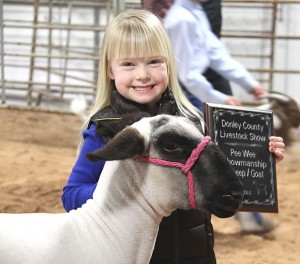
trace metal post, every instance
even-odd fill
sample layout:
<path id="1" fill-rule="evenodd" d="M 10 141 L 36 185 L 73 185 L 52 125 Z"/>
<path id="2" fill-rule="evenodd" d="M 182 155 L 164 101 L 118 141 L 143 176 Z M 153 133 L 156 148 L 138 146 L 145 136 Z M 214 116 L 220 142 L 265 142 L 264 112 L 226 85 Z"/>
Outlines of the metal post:
<path id="1" fill-rule="evenodd" d="M 100 40 L 99 32 L 97 31 L 95 31 L 94 34 L 94 54 L 99 54 Z M 100 20 L 100 15 L 99 17 L 100 9 L 99 7 L 94 7 L 94 25 L 98 25 Z M 94 74 L 94 78 L 93 78 L 95 83 L 97 83 L 98 77 L 98 73 L 97 71 L 99 66 L 99 62 L 98 60 L 96 61 L 95 59 L 94 63 L 94 67 L 95 71 Z M 109 13 L 105 14 L 108 16 L 109 16 Z M 108 12 L 110 11 L 106 9 Z"/>
<path id="2" fill-rule="evenodd" d="M 34 71 L 35 59 L 34 55 L 36 50 L 36 43 L 37 27 L 34 27 L 33 30 L 32 37 L 31 50 L 31 54 L 34 56 L 31 56 L 30 63 L 29 81 L 28 92 L 28 96 L 27 101 L 28 99 L 28 105 L 31 106 L 32 102 L 32 84 Z M 34 17 L 33 21 L 34 25 L 37 25 L 38 23 L 38 16 L 39 4 L 39 0 L 35 0 L 34 3 Z"/>
<path id="3" fill-rule="evenodd" d="M 273 3 L 272 16 L 272 21 L 271 32 L 272 36 L 274 36 L 276 32 L 277 11 L 277 7 L 278 7 L 277 3 Z M 270 58 L 270 69 L 274 69 L 274 65 L 275 47 L 275 39 L 274 37 L 270 39 L 271 43 Z M 273 87 L 273 79 L 274 77 L 272 71 L 270 74 L 269 86 L 269 90 L 272 91 Z"/>
<path id="4" fill-rule="evenodd" d="M 65 84 L 67 72 L 68 58 L 69 53 L 70 37 L 71 32 L 70 28 L 72 16 L 72 6 L 73 8 L 72 2 L 68 4 L 68 26 L 66 42 L 65 47 L 65 57 L 63 69 L 63 74 L 62 83 Z M 60 94 L 61 99 L 62 98 L 64 94 L 65 88 L 66 87 L 62 86 Z"/>
<path id="5" fill-rule="evenodd" d="M 3 0 L 0 0 L 0 36 L 1 54 L 1 104 L 4 104 L 6 100 L 5 95 L 5 89 L 4 84 L 5 86 L 4 65 L 4 35 L 3 26 L 4 28 L 3 21 Z"/>

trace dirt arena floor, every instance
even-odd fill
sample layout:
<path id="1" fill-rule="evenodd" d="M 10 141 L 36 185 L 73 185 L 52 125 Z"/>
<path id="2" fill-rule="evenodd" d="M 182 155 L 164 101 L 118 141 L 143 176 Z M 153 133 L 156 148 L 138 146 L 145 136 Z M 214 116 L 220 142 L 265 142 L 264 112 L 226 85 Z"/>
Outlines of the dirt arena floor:
<path id="1" fill-rule="evenodd" d="M 66 182 L 71 169 L 75 161 L 75 142 L 82 122 L 78 117 L 68 114 L 61 114 L 36 111 L 5 109 L 0 109 L 0 147 L 0 212 L 20 213 L 25 212 L 49 212 L 53 213 L 64 212 L 60 200 L 62 188 Z M 295 264 L 300 263 L 300 157 L 300 140 L 298 139 L 287 149 L 285 160 L 277 165 L 277 173 L 279 208 L 279 214 L 265 214 L 265 216 L 280 222 L 279 227 L 269 234 L 262 236 L 241 234 L 237 223 L 234 218 L 224 219 L 212 218 L 215 230 L 215 249 L 218 264 Z"/>

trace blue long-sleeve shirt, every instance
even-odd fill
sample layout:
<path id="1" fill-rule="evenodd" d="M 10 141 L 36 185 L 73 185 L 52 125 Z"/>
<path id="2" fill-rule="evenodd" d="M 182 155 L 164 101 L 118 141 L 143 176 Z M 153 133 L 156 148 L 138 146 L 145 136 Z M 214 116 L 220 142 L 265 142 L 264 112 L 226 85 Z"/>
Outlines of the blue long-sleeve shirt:
<path id="1" fill-rule="evenodd" d="M 69 179 L 67 183 L 63 188 L 62 201 L 64 207 L 66 211 L 69 211 L 80 207 L 89 199 L 91 199 L 99 178 L 104 166 L 105 161 L 93 162 L 87 159 L 86 154 L 88 152 L 92 152 L 97 149 L 101 148 L 106 144 L 103 138 L 95 133 L 95 123 L 88 129 L 83 131 L 82 133 L 84 140 L 81 151 L 75 164 L 70 175 Z"/>
<path id="2" fill-rule="evenodd" d="M 213 69 L 225 78 L 238 84 L 250 92 L 252 88 L 260 85 L 247 70 L 238 62 L 231 57 L 222 43 L 211 31 L 208 19 L 200 4 L 187 0 L 176 0 L 168 12 L 164 20 L 164 25 L 170 38 L 176 59 L 176 65 L 179 79 L 188 91 L 202 102 L 224 103 L 228 96 L 218 91 L 213 89 L 213 87 L 202 74 L 209 67 Z"/>

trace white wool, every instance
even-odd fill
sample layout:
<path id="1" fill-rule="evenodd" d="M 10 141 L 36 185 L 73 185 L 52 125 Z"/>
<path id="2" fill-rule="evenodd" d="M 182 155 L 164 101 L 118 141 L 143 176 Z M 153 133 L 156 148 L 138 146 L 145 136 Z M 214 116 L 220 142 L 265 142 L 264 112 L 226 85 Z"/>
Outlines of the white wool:
<path id="1" fill-rule="evenodd" d="M 163 217 L 169 216 L 171 212 L 178 208 L 186 210 L 190 209 L 187 177 L 178 168 L 156 165 L 136 159 L 126 159 L 126 160 L 106 162 L 92 199 L 88 200 L 82 207 L 69 213 L 53 214 L 0 214 L 0 263 L 7 264 L 109 264 L 148 264 L 152 254 L 160 223 Z M 140 132 L 144 139 L 145 149 L 151 149 L 151 153 L 159 156 L 160 151 L 151 146 L 151 136 L 158 137 L 166 131 L 174 131 L 179 135 L 183 134 L 194 142 L 200 142 L 203 136 L 190 120 L 162 115 L 156 117 L 146 118 L 133 125 Z M 203 209 L 203 191 L 211 193 L 215 189 L 220 195 L 220 188 L 225 187 L 221 179 L 229 177 L 222 171 L 217 175 L 213 169 L 214 175 L 218 180 L 212 182 L 220 186 L 203 189 L 200 185 L 202 175 L 195 177 L 195 194 L 198 209 Z M 205 167 L 214 166 L 208 163 L 219 164 L 218 160 L 212 160 L 206 159 Z M 239 181 L 232 169 L 233 176 L 232 181 Z M 230 194 L 231 190 L 227 188 L 223 193 Z M 228 206 L 227 199 L 224 204 Z M 230 165 L 223 161 L 229 168 Z M 121 132 L 126 133 L 126 129 Z"/>

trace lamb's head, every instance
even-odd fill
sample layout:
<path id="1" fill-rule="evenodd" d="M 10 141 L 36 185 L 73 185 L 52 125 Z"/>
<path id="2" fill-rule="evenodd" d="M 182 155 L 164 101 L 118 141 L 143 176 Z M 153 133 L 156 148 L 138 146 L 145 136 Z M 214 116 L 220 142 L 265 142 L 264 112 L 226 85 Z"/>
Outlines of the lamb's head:
<path id="1" fill-rule="evenodd" d="M 290 144 L 292 140 L 290 136 L 290 132 L 291 128 L 298 128 L 300 125 L 300 109 L 298 103 L 294 99 L 287 95 L 282 93 L 276 92 L 271 92 L 262 97 L 262 99 L 267 100 L 269 101 L 263 104 L 258 107 L 258 109 L 265 109 L 273 111 L 273 116 L 274 132 L 276 136 L 281 136 L 284 140 L 286 145 Z"/>
<path id="2" fill-rule="evenodd" d="M 153 193 L 156 193 L 162 197 L 156 197 L 156 201 L 164 201 L 169 197 L 168 206 L 174 210 L 178 208 L 187 210 L 191 208 L 191 199 L 194 199 L 196 207 L 201 210 L 207 210 L 219 217 L 228 217 L 233 215 L 240 207 L 243 196 L 243 185 L 218 147 L 212 142 L 208 140 L 194 123 L 188 119 L 183 117 L 177 117 L 166 115 L 158 115 L 158 116 L 144 118 L 123 130 L 119 133 L 103 148 L 87 155 L 92 160 L 116 160 L 133 158 L 136 167 L 152 181 L 150 185 L 153 186 Z M 199 151 L 199 147 L 203 149 L 198 158 L 196 157 L 195 162 L 191 167 L 190 181 L 188 181 L 187 172 L 178 168 L 184 166 L 194 150 Z M 153 165 L 146 162 L 148 156 L 157 160 L 170 161 L 173 165 L 162 163 Z M 175 162 L 180 165 L 172 168 Z"/>
<path id="3" fill-rule="evenodd" d="M 289 125 L 289 127 L 293 127 L 295 128 L 299 127 L 300 123 L 300 110 L 298 104 L 294 99 L 287 95 L 282 93 L 276 92 L 271 92 L 267 94 L 261 99 L 265 98 L 269 100 L 269 109 L 273 111 L 274 115 L 278 116 L 278 117 L 284 124 L 285 126 L 287 121 Z"/>

